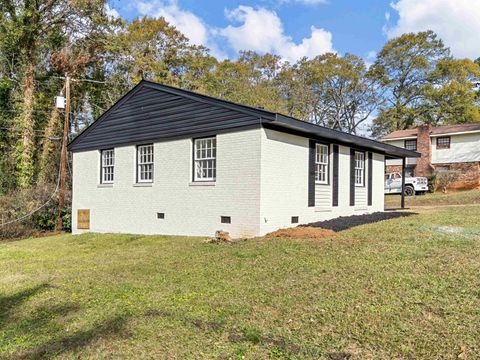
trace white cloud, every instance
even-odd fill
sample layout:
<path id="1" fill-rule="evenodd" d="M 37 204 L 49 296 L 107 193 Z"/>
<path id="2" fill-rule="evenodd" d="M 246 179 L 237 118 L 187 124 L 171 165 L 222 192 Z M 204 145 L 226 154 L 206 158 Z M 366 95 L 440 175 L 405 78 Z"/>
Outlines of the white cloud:
<path id="1" fill-rule="evenodd" d="M 398 0 L 390 5 L 398 14 L 398 20 L 393 26 L 385 28 L 388 37 L 391 38 L 407 32 L 415 32 L 429 30 L 433 30 L 444 40 L 445 44 L 451 48 L 453 54 L 457 57 L 462 57 L 477 58 L 480 54 L 480 49 L 478 45 L 478 37 L 480 33 L 480 1 L 476 0 Z"/>
<path id="2" fill-rule="evenodd" d="M 144 2 L 137 2 L 137 8 L 140 14 L 155 17 L 162 17 L 181 32 L 194 44 L 207 46 L 211 50 L 212 54 L 218 58 L 225 58 L 226 56 L 223 52 L 219 50 L 217 46 L 213 41 L 214 35 L 214 31 L 197 16 L 191 12 L 180 8 L 176 0 L 172 0 L 164 2 L 162 1 Z"/>
<path id="3" fill-rule="evenodd" d="M 295 61 L 305 56 L 311 58 L 326 52 L 334 52 L 331 33 L 323 29 L 311 26 L 309 36 L 296 43 L 291 37 L 285 34 L 282 22 L 275 12 L 262 8 L 254 8 L 247 6 L 240 6 L 233 10 L 224 12 L 228 21 L 234 24 L 221 28 L 210 26 L 199 17 L 190 11 L 181 8 L 176 0 L 140 0 L 135 4 L 140 16 L 163 17 L 171 24 L 188 37 L 193 44 L 203 45 L 209 48 L 213 55 L 220 59 L 224 59 L 229 49 L 237 52 L 243 50 L 251 50 L 261 53 L 269 52 L 279 55 L 288 61 Z M 291 1 L 301 1 L 305 3 L 323 2 L 325 0 L 287 0 Z"/>
<path id="4" fill-rule="evenodd" d="M 365 59 L 365 64 L 367 67 L 368 69 L 374 63 L 376 59 L 377 53 L 376 51 L 372 50 L 367 53 Z"/>
<path id="5" fill-rule="evenodd" d="M 106 4 L 105 7 L 105 12 L 107 16 L 107 17 L 112 18 L 120 18 L 120 16 L 119 12 L 115 9 L 109 6 L 109 4 Z"/>
<path id="6" fill-rule="evenodd" d="M 367 54 L 367 60 L 375 60 L 376 56 L 377 56 L 377 52 L 373 50 L 371 52 L 370 50 Z"/>
<path id="7" fill-rule="evenodd" d="M 262 8 L 255 9 L 248 6 L 239 6 L 235 10 L 226 12 L 227 18 L 233 22 L 238 22 L 241 24 L 237 26 L 230 25 L 225 28 L 220 30 L 219 33 L 226 38 L 229 44 L 235 51 L 246 50 L 253 50 L 262 53 L 268 52 L 277 54 L 290 61 L 295 61 L 305 56 L 311 58 L 317 55 L 329 52 L 334 52 L 331 33 L 323 29 L 311 26 L 310 30 L 311 32 L 310 37 L 302 39 L 301 43 L 295 43 L 292 38 L 284 33 L 284 29 L 281 20 L 275 12 Z"/>

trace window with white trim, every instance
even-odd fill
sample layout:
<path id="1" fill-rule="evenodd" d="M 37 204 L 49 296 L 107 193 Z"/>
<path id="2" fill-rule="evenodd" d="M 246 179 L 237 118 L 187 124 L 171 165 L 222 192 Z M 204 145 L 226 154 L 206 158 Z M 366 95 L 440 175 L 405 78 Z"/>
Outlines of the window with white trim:
<path id="1" fill-rule="evenodd" d="M 417 151 L 417 140 L 415 139 L 411 139 L 413 140 L 406 140 L 404 141 L 404 145 L 405 149 L 415 151 Z"/>
<path id="2" fill-rule="evenodd" d="M 114 149 L 107 149 L 101 151 L 101 174 L 100 178 L 102 184 L 113 184 L 114 180 L 114 160 L 115 162 L 114 153 Z"/>
<path id="3" fill-rule="evenodd" d="M 328 184 L 328 174 L 329 152 L 328 145 L 322 144 L 316 144 L 315 167 L 315 179 L 316 183 L 323 184 Z"/>
<path id="4" fill-rule="evenodd" d="M 437 143 L 436 146 L 437 149 L 449 149 L 450 147 L 450 137 L 448 136 L 446 137 L 438 137 L 436 140 Z"/>
<path id="5" fill-rule="evenodd" d="M 365 168 L 365 153 L 356 151 L 355 154 L 355 186 L 364 186 Z"/>
<path id="6" fill-rule="evenodd" d="M 210 137 L 208 138 L 202 138 L 194 140 L 194 181 L 216 181 L 216 137 Z"/>
<path id="7" fill-rule="evenodd" d="M 137 182 L 144 183 L 153 182 L 154 159 L 153 148 L 153 144 L 149 144 L 147 145 L 141 145 L 137 146 Z"/>

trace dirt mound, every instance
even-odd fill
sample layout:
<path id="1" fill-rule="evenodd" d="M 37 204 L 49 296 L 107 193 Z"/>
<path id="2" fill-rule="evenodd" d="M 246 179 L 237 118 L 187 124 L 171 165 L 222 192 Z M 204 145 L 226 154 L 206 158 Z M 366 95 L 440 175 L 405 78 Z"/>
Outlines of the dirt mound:
<path id="1" fill-rule="evenodd" d="M 335 232 L 331 230 L 312 227 L 296 227 L 290 228 L 280 229 L 276 231 L 267 234 L 266 237 L 271 238 L 292 238 L 315 239 L 319 239 L 334 236 Z"/>

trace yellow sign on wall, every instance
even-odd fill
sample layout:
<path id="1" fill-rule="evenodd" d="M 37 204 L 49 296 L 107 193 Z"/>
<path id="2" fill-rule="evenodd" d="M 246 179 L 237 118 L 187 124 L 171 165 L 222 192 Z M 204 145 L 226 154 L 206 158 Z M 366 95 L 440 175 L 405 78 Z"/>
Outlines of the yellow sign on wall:
<path id="1" fill-rule="evenodd" d="M 83 229 L 87 230 L 90 229 L 90 209 L 78 209 L 77 212 L 77 229 Z"/>

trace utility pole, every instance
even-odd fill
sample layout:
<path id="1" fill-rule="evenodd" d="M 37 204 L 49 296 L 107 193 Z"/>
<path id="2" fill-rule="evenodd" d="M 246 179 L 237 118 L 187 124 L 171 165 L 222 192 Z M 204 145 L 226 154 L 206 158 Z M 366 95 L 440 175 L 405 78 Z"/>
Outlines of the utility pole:
<path id="1" fill-rule="evenodd" d="M 65 90 L 66 94 L 65 105 L 65 117 L 63 133 L 63 139 L 61 151 L 60 169 L 59 176 L 59 193 L 58 212 L 58 216 L 56 222 L 55 231 L 62 231 L 62 212 L 64 208 L 65 198 L 65 183 L 67 160 L 68 162 L 67 153 L 67 147 L 69 127 L 70 100 L 70 77 L 66 73 L 66 79 Z"/>

